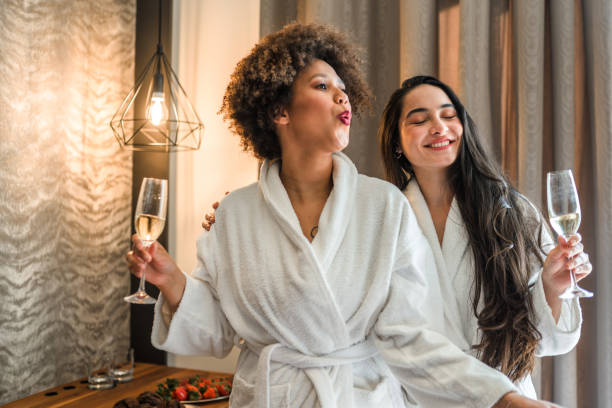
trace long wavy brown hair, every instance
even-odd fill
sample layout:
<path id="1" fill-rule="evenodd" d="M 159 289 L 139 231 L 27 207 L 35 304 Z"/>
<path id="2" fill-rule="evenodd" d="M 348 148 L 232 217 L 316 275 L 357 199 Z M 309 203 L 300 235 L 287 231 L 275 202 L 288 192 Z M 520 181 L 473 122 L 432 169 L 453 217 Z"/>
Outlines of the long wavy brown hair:
<path id="1" fill-rule="evenodd" d="M 514 189 L 498 165 L 489 157 L 482 145 L 474 122 L 450 87 L 435 78 L 426 76 L 416 76 L 405 81 L 392 95 L 383 113 L 378 134 L 387 180 L 403 190 L 414 175 L 411 164 L 404 155 L 396 157 L 400 141 L 399 123 L 405 95 L 417 86 L 428 84 L 442 89 L 452 102 L 463 127 L 463 134 L 457 159 L 448 169 L 450 186 L 457 202 L 469 237 L 469 244 L 474 260 L 474 280 L 472 305 L 481 333 L 481 342 L 473 346 L 481 361 L 494 368 L 498 368 L 514 381 L 522 378 L 534 368 L 536 347 L 542 336 L 537 329 L 534 307 L 529 282 L 534 264 L 543 264 L 542 237 L 542 227 L 538 212 L 534 211 L 526 199 Z"/>

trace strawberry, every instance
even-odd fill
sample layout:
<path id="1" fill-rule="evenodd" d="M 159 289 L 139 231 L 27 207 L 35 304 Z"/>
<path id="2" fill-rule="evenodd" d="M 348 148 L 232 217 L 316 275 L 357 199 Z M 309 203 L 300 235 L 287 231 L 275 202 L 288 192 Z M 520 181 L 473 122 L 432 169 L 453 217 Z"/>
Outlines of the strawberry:
<path id="1" fill-rule="evenodd" d="M 179 386 L 175 388 L 175 389 L 172 393 L 173 400 L 174 399 L 179 401 L 183 401 L 187 400 L 188 393 L 187 392 L 185 388 L 181 386 Z"/>
<path id="2" fill-rule="evenodd" d="M 216 387 L 218 394 L 221 396 L 229 395 L 231 390 L 231 389 L 228 384 L 217 384 Z"/>
<path id="3" fill-rule="evenodd" d="M 217 391 L 214 388 L 210 387 L 204 392 L 205 393 L 201 396 L 206 399 L 214 398 L 218 397 Z"/>

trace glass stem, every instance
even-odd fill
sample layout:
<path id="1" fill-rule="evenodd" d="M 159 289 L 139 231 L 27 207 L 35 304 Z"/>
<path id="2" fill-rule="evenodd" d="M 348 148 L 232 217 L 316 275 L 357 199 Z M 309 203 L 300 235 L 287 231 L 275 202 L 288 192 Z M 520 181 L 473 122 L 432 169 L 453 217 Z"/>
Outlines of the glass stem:
<path id="1" fill-rule="evenodd" d="M 146 295 L 145 288 L 145 281 L 146 283 L 145 276 L 145 272 L 143 271 L 140 278 L 139 284 L 138 293 L 145 295 Z"/>
<path id="2" fill-rule="evenodd" d="M 571 287 L 574 289 L 577 288 L 577 284 L 575 274 L 574 269 L 571 269 L 570 272 Z"/>
<path id="3" fill-rule="evenodd" d="M 144 269 L 141 275 L 139 283 L 139 287 L 137 293 L 143 296 L 143 297 L 147 296 L 147 294 L 145 290 L 145 285 L 146 281 L 145 276 L 145 272 Z M 151 244 L 147 244 L 149 245 L 144 245 L 146 250 L 148 251 Z"/>

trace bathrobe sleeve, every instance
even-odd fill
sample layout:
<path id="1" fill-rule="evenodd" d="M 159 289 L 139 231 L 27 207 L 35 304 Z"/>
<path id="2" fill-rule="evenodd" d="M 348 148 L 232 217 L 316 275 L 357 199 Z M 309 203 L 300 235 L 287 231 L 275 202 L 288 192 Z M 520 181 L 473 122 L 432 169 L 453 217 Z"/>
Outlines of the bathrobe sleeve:
<path id="1" fill-rule="evenodd" d="M 216 273 L 214 253 L 215 237 L 215 227 L 209 232 L 204 231 L 197 241 L 197 265 L 192 276 L 186 275 L 186 284 L 183 296 L 179 305 L 168 325 L 164 318 L 163 313 L 165 302 L 161 294 L 155 306 L 155 311 L 152 335 L 152 343 L 154 347 L 182 355 L 210 355 L 221 358 L 230 352 L 234 344 L 235 333 L 228 321 L 221 308 L 216 290 Z"/>
<path id="2" fill-rule="evenodd" d="M 536 272 L 530 277 L 530 283 L 536 316 L 538 330 L 541 334 L 542 338 L 536 350 L 536 354 L 538 357 L 564 354 L 572 350 L 579 341 L 582 321 L 582 314 L 578 298 L 563 302 L 559 319 L 556 323 L 551 309 L 547 303 L 542 280 L 542 267 L 539 261 L 535 261 L 532 270 Z M 528 211 L 532 212 L 532 216 L 536 217 L 542 225 L 542 237 L 543 257 L 547 256 L 548 252 L 554 248 L 556 244 L 546 221 L 534 205 L 524 198 L 528 205 Z"/>
<path id="3" fill-rule="evenodd" d="M 403 231 L 399 235 L 395 257 L 395 267 L 391 277 L 388 297 L 374 328 L 376 342 L 381 354 L 395 375 L 411 396 L 424 406 L 465 407 L 490 407 L 508 392 L 517 390 L 512 382 L 504 375 L 465 353 L 440 334 L 430 329 L 423 316 L 423 307 L 427 306 L 422 294 L 427 292 L 427 281 L 424 274 L 436 274 L 435 265 L 430 247 L 419 227 L 411 209 L 407 207 L 401 223 Z"/>

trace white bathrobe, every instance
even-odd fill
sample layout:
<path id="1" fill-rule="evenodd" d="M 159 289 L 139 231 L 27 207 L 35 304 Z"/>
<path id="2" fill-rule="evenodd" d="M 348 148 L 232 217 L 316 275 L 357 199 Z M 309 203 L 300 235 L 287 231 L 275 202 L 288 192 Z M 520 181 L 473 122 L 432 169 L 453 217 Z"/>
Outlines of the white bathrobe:
<path id="1" fill-rule="evenodd" d="M 444 326 L 438 329 L 464 351 L 476 354 L 471 346 L 480 343 L 480 334 L 472 306 L 474 273 L 473 268 L 473 256 L 468 247 L 468 237 L 457 202 L 453 200 L 445 226 L 442 245 L 440 245 L 428 207 L 417 182 L 413 179 L 404 191 L 416 215 L 418 222 L 431 246 L 436 261 L 439 277 L 433 278 L 430 284 L 440 283 L 442 298 L 428 300 L 433 304 L 444 303 L 444 318 L 432 313 L 427 316 L 432 322 L 444 322 Z M 530 281 L 537 321 L 537 328 L 543 336 L 536 351 L 537 357 L 564 354 L 571 350 L 578 343 L 582 319 L 578 299 L 563 303 L 562 310 L 559 321 L 555 323 L 551 310 L 546 301 L 541 278 L 541 267 L 536 267 Z M 516 382 L 516 386 L 522 394 L 535 399 L 536 394 L 530 375 Z M 556 246 L 547 229 L 543 228 L 543 245 L 546 252 Z M 433 311 L 432 307 L 424 310 Z"/>
<path id="2" fill-rule="evenodd" d="M 234 380 L 230 403 L 232 407 L 403 407 L 405 398 L 398 379 L 413 398 L 428 398 L 434 395 L 448 407 L 489 407 L 514 386 L 506 377 L 461 351 L 437 332 L 426 330 L 421 308 L 424 299 L 439 295 L 439 284 L 427 286 L 427 280 L 435 281 L 436 272 L 430 248 L 405 197 L 392 184 L 357 174 L 354 166 L 344 154 L 335 154 L 333 158 L 333 189 L 320 216 L 318 233 L 311 244 L 303 235 L 297 217 L 279 177 L 279 162 L 264 162 L 259 182 L 236 191 L 225 198 L 217 210 L 215 225 L 198 239 L 198 265 L 192 276 L 188 276 L 183 298 L 168 327 L 163 317 L 164 298 L 157 301 L 152 337 L 153 346 L 179 354 L 206 354 L 222 357 L 236 344 L 242 347 Z"/>

